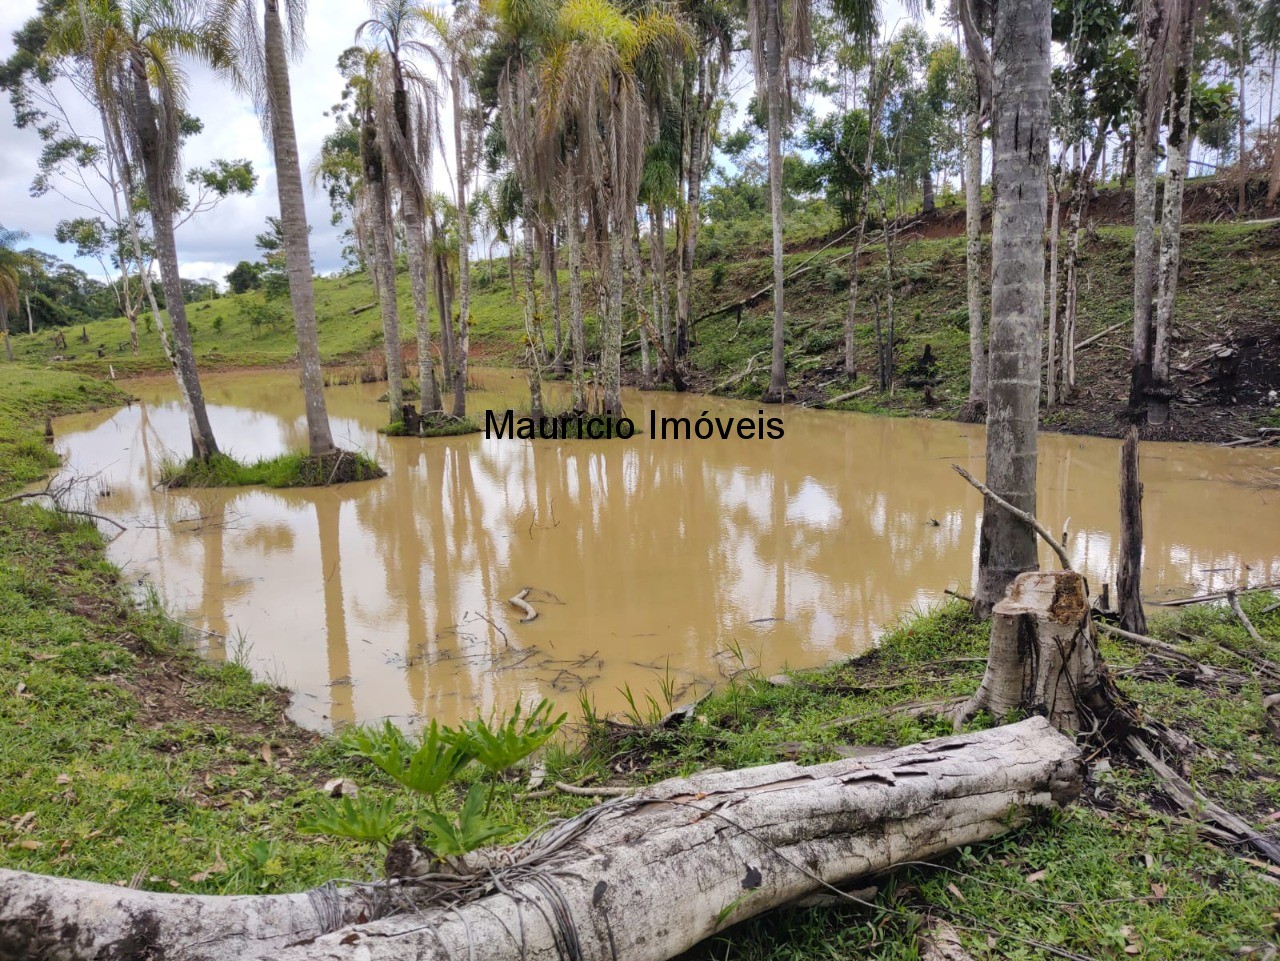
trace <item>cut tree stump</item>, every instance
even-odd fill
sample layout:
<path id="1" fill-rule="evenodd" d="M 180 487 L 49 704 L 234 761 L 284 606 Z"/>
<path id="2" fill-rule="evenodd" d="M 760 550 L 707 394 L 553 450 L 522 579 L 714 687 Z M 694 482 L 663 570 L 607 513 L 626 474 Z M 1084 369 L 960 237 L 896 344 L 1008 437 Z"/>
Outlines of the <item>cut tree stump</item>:
<path id="1" fill-rule="evenodd" d="M 1116 696 L 1099 655 L 1084 578 L 1073 570 L 1055 571 L 1031 571 L 1020 574 L 992 610 L 990 651 L 986 672 L 977 693 L 959 710 L 956 721 L 965 721 L 984 709 L 999 720 L 1015 710 L 1044 715 L 1060 730 L 1075 732 L 1092 728 L 1097 718 L 1111 713 Z"/>
<path id="2" fill-rule="evenodd" d="M 351 961 L 464 959 L 548 961 L 666 961 L 727 926 L 849 881 L 995 836 L 1075 797 L 1083 785 L 1080 749 L 1039 716 L 1012 725 L 918 744 L 872 756 L 807 767 L 789 763 L 670 780 L 595 807 L 516 846 L 472 857 L 474 877 L 439 875 L 363 891 L 325 891 L 291 896 L 226 898 L 154 893 L 0 870 L 0 957 L 68 961 L 122 957 L 182 958 L 186 961 Z M 397 914 L 353 924 L 363 910 L 375 918 L 391 904 Z"/>

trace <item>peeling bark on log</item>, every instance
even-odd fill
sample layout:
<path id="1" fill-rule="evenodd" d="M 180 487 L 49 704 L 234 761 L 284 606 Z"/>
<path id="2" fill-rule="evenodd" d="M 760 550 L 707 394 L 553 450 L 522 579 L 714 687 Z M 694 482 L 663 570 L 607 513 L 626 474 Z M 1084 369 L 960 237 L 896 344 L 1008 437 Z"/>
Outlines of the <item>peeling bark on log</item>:
<path id="1" fill-rule="evenodd" d="M 19 958 L 71 960 L 141 956 L 189 961 L 320 961 L 460 958 L 605 961 L 666 961 L 724 927 L 834 885 L 989 838 L 1072 799 L 1082 787 L 1082 756 L 1073 742 L 1038 716 L 1010 726 L 923 743 L 873 756 L 808 767 L 788 763 L 667 781 L 598 807 L 494 858 L 464 899 L 445 900 L 443 887 L 421 882 L 396 888 L 405 913 L 366 923 L 351 923 L 360 908 L 358 895 L 216 898 L 142 892 L 0 870 L 0 961 Z"/>

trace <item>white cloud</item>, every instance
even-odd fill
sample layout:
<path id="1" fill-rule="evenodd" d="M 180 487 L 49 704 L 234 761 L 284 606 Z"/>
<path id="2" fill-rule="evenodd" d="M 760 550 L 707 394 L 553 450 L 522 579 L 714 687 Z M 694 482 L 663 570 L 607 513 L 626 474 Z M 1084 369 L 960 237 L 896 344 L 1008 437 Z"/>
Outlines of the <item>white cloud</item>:
<path id="1" fill-rule="evenodd" d="M 202 165 L 216 158 L 252 160 L 260 181 L 252 197 L 231 199 L 180 228 L 177 239 L 183 276 L 214 276 L 200 271 L 226 271 L 241 259 L 257 259 L 254 237 L 264 229 L 265 218 L 278 212 L 273 163 L 254 109 L 247 99 L 204 67 L 188 66 L 188 110 L 204 122 L 204 131 L 185 145 L 184 161 L 187 166 Z M 291 69 L 294 113 L 303 173 L 319 152 L 323 138 L 333 129 L 333 119 L 324 115 L 339 100 L 343 82 L 335 67 L 338 55 L 353 43 L 355 28 L 367 15 L 364 5 L 346 0 L 311 0 L 307 10 L 307 50 Z M 75 249 L 55 242 L 53 229 L 59 220 L 83 214 L 74 194 L 70 200 L 52 194 L 32 199 L 28 191 L 41 145 L 35 131 L 15 129 L 9 105 L 0 103 L 0 220 L 6 228 L 27 230 L 32 245 L 71 261 Z M 307 213 L 312 230 L 312 259 L 318 272 L 330 272 L 341 266 L 340 229 L 331 225 L 327 195 L 309 188 Z M 12 33 L 37 12 L 37 0 L 7 0 L 0 4 L 0 58 L 13 52 Z M 87 131 L 99 130 L 94 109 L 69 89 L 60 91 L 73 111 L 73 119 Z M 447 183 L 437 160 L 438 190 Z M 97 264 L 80 262 L 83 269 L 96 274 Z"/>

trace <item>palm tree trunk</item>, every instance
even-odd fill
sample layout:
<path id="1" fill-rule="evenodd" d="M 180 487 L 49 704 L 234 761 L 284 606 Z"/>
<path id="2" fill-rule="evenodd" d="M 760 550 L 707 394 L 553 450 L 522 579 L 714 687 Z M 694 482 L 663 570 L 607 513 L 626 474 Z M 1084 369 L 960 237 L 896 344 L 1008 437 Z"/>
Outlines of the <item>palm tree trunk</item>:
<path id="1" fill-rule="evenodd" d="M 936 206 L 933 179 L 931 170 L 925 170 L 922 176 L 922 212 L 926 214 L 933 213 Z"/>
<path id="2" fill-rule="evenodd" d="M 772 231 L 773 282 L 773 318 L 770 385 L 762 399 L 766 402 L 782 403 L 786 400 L 787 386 L 785 362 L 785 320 L 782 200 L 782 153 L 781 149 L 782 123 L 782 49 L 781 0 L 763 0 L 765 11 L 765 37 L 766 89 L 768 120 L 768 158 Z"/>
<path id="3" fill-rule="evenodd" d="M 658 280 L 660 311 L 659 315 L 660 331 L 667 354 L 669 358 L 673 353 L 668 275 L 665 241 L 665 212 L 663 205 L 659 204 L 650 209 L 655 231 L 651 236 L 653 261 Z"/>
<path id="4" fill-rule="evenodd" d="M 3 337 L 5 351 L 6 357 L 8 362 L 13 362 L 14 358 L 10 336 L 8 320 L 8 311 L 6 305 L 0 304 L 0 333 Z"/>
<path id="5" fill-rule="evenodd" d="M 1043 237 L 1045 231 L 1047 151 L 1050 138 L 1050 0 L 1002 0 L 996 9 L 992 103 L 996 195 L 992 246 L 993 266 L 986 460 L 986 483 L 996 494 L 1027 513 L 1035 513 L 1041 338 L 1045 305 Z M 975 610 L 985 617 L 1017 575 L 1038 567 L 1036 535 L 1025 523 L 988 501 L 983 511 Z"/>
<path id="6" fill-rule="evenodd" d="M 640 346 L 641 362 L 641 378 L 642 386 L 647 389 L 652 387 L 653 381 L 652 361 L 648 331 L 651 324 L 646 324 L 643 317 L 644 305 L 643 291 L 645 272 L 643 263 L 639 250 L 639 232 L 637 219 L 634 215 L 627 231 L 626 256 L 632 276 L 636 317 L 636 328 Z"/>
<path id="7" fill-rule="evenodd" d="M 988 360 L 983 331 L 984 324 L 981 258 L 982 253 L 981 234 L 982 211 L 981 202 L 982 158 L 982 136 L 980 115 L 975 91 L 971 108 L 966 117 L 965 159 L 966 231 L 966 281 L 969 333 L 970 370 L 967 419 L 978 422 L 985 417 L 988 389 L 987 385 Z"/>
<path id="8" fill-rule="evenodd" d="M 580 223 L 573 165 L 576 160 L 570 155 L 565 172 L 567 208 L 565 221 L 567 229 L 568 253 L 570 318 L 569 327 L 572 369 L 572 398 L 574 412 L 586 410 L 585 381 L 585 335 L 582 298 Z"/>
<path id="9" fill-rule="evenodd" d="M 1233 0 L 1232 5 L 1235 33 L 1237 88 L 1237 125 L 1238 153 L 1237 162 L 1239 178 L 1236 218 L 1243 218 L 1245 213 L 1250 172 L 1245 151 L 1247 118 L 1245 106 L 1246 102 L 1246 81 L 1247 59 L 1245 44 L 1245 28 L 1240 6 L 1240 0 Z"/>
<path id="10" fill-rule="evenodd" d="M 266 87 L 271 119 L 271 131 L 290 296 L 293 312 L 307 423 L 310 455 L 318 457 L 333 452 L 334 446 L 326 406 L 318 336 L 307 220 L 294 123 L 286 52 L 277 0 L 264 0 L 264 21 Z"/>
<path id="11" fill-rule="evenodd" d="M 1131 357 L 1130 416 L 1135 419 L 1145 414 L 1152 375 L 1153 311 L 1155 283 L 1155 216 L 1156 204 L 1154 147 L 1160 124 L 1153 88 L 1156 58 L 1163 55 L 1162 39 L 1165 13 L 1163 0 L 1141 0 L 1139 67 L 1133 127 L 1134 197 L 1134 224 L 1133 341 Z"/>
<path id="12" fill-rule="evenodd" d="M 678 361 L 687 354 L 690 346 L 693 287 L 693 275 L 700 218 L 699 209 L 702 177 L 706 156 L 705 142 L 708 138 L 710 125 L 708 116 L 714 93 L 709 75 L 711 54 L 705 50 L 698 59 L 699 78 L 690 127 L 686 205 L 681 214 L 681 234 L 675 339 L 674 359 Z"/>
<path id="13" fill-rule="evenodd" d="M 1175 65 L 1170 90 L 1169 113 L 1169 130 L 1166 143 L 1166 172 L 1161 232 L 1157 303 L 1152 362 L 1152 395 L 1148 410 L 1148 422 L 1154 426 L 1167 422 L 1172 389 L 1170 378 L 1170 363 L 1172 332 L 1178 280 L 1183 193 L 1187 168 L 1191 99 L 1191 73 L 1193 68 L 1195 23 L 1198 4 L 1193 0 L 1184 0 L 1180 5 L 1173 56 Z"/>
<path id="14" fill-rule="evenodd" d="M 1048 328 L 1047 346 L 1046 408 L 1052 409 L 1057 403 L 1059 342 L 1058 331 L 1058 289 L 1060 232 L 1060 186 L 1057 177 L 1051 173 L 1048 179 L 1050 220 L 1049 239 Z"/>
<path id="15" fill-rule="evenodd" d="M 523 311 L 527 348 L 526 354 L 530 391 L 532 417 L 541 417 L 543 413 L 541 358 L 539 349 L 537 328 L 540 323 L 536 298 L 534 258 L 534 245 L 532 215 L 526 204 L 522 227 L 523 234 L 522 259 L 524 278 L 524 296 Z"/>
<path id="16" fill-rule="evenodd" d="M 657 380 L 660 382 L 668 377 L 667 360 L 670 356 L 670 340 L 663 300 L 665 293 L 665 286 L 660 283 L 660 267 L 664 260 L 657 232 L 657 222 L 655 218 L 655 206 L 651 204 L 649 210 L 650 232 L 650 261 L 648 270 L 650 286 L 652 318 L 657 331 L 660 344 Z"/>
<path id="17" fill-rule="evenodd" d="M 435 296 L 440 317 L 440 337 L 442 360 L 443 381 L 442 390 L 447 393 L 452 387 L 454 373 L 453 360 L 454 335 L 447 263 L 443 251 L 443 242 L 440 225 L 434 212 L 431 216 L 431 252 L 429 264 L 434 281 Z"/>
<path id="18" fill-rule="evenodd" d="M 130 64 L 133 80 L 133 121 L 145 174 L 156 252 L 173 332 L 175 371 L 186 395 L 192 436 L 193 457 L 203 461 L 219 452 L 206 409 L 195 360 L 182 292 L 173 226 L 172 185 L 165 183 L 168 171 L 162 169 L 160 136 L 145 63 L 136 55 Z"/>
<path id="19" fill-rule="evenodd" d="M 626 223 L 621 217 L 615 217 L 607 239 L 609 258 L 609 296 L 602 341 L 601 360 L 601 377 L 603 392 L 602 413 L 617 417 L 623 414 L 620 379 L 624 277 L 623 239 Z"/>
<path id="20" fill-rule="evenodd" d="M 471 238 L 469 211 L 467 205 L 467 189 L 469 170 L 467 142 L 464 136 L 463 105 L 463 81 L 457 60 L 451 65 L 450 78 L 454 104 L 453 117 L 454 125 L 459 242 L 459 313 L 455 336 L 453 355 L 454 368 L 453 379 L 454 396 L 453 413 L 455 417 L 465 417 L 469 339 L 470 273 L 469 259 Z"/>
<path id="21" fill-rule="evenodd" d="M 374 258 L 374 268 L 378 273 L 378 295 L 383 331 L 388 389 L 389 423 L 398 423 L 403 417 L 403 385 L 393 240 L 391 236 L 389 200 L 387 194 L 382 147 L 378 142 L 376 129 L 371 121 L 366 121 L 362 135 L 364 178 L 370 197 Z"/>
<path id="22" fill-rule="evenodd" d="M 553 224 L 547 232 L 548 283 L 550 287 L 554 328 L 554 372 L 557 377 L 563 376 L 565 369 L 565 344 L 558 272 L 558 225 Z"/>
<path id="23" fill-rule="evenodd" d="M 417 210 L 418 200 L 409 198 L 412 191 L 406 193 L 402 187 L 402 193 L 406 199 L 401 203 L 406 235 L 406 250 L 415 318 L 418 365 L 419 397 L 422 414 L 437 413 L 442 409 L 440 389 L 431 352 L 430 323 L 430 286 L 428 282 L 426 263 L 426 238 L 421 211 Z"/>

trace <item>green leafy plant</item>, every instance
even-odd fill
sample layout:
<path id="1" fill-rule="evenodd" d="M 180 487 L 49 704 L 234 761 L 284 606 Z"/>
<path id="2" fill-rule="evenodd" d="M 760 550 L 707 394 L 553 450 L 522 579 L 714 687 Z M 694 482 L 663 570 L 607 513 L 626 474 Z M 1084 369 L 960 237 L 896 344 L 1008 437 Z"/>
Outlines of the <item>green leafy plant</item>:
<path id="1" fill-rule="evenodd" d="M 331 835 L 388 846 L 405 831 L 406 819 L 396 813 L 394 799 L 388 798 L 376 801 L 360 797 L 343 797 L 338 802 L 326 798 L 316 813 L 299 824 L 299 830 L 303 833 Z"/>
<path id="2" fill-rule="evenodd" d="M 465 738 L 468 750 L 479 763 L 494 775 L 500 774 L 531 755 L 553 737 L 568 716 L 564 713 L 552 720 L 551 715 L 554 705 L 545 699 L 541 699 L 531 712 L 521 719 L 521 708 L 518 703 L 508 720 L 488 723 L 482 717 L 465 723 L 459 734 L 459 739 Z"/>
<path id="3" fill-rule="evenodd" d="M 553 704 L 543 699 L 526 715 L 518 704 L 509 718 L 498 720 L 477 718 L 456 729 L 432 722 L 419 738 L 410 738 L 387 720 L 381 727 L 355 727 L 342 734 L 343 743 L 352 754 L 364 758 L 407 789 L 428 799 L 432 808 L 418 815 L 397 814 L 394 798 L 376 802 L 345 797 L 339 804 L 326 799 L 319 811 L 300 826 L 304 832 L 329 834 L 388 846 L 411 829 L 420 826 L 424 841 L 437 858 L 461 856 L 510 830 L 509 826 L 490 822 L 486 815 L 493 799 L 494 785 L 472 784 L 456 818 L 441 809 L 440 796 L 473 760 L 483 766 L 496 780 L 499 775 L 543 747 L 566 720 L 567 713 L 552 719 Z"/>
<path id="4" fill-rule="evenodd" d="M 424 833 L 429 847 L 438 856 L 461 856 L 480 847 L 488 841 L 507 832 L 510 826 L 491 823 L 484 814 L 488 803 L 486 790 L 479 784 L 473 784 L 469 790 L 461 811 L 456 819 L 451 819 L 440 813 L 432 811 L 425 813 Z"/>
<path id="5" fill-rule="evenodd" d="M 416 746 L 388 720 L 382 729 L 357 727 L 344 737 L 348 745 L 358 754 L 366 758 L 406 788 L 432 798 L 448 785 L 473 758 L 468 740 L 448 728 L 442 728 L 433 720 Z"/>

